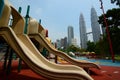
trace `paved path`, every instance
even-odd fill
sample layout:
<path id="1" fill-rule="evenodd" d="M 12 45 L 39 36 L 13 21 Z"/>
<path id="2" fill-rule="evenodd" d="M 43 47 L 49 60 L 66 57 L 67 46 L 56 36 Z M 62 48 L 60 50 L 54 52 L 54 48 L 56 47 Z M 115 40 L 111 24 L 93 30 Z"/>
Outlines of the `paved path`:
<path id="1" fill-rule="evenodd" d="M 23 63 L 22 65 L 22 69 L 20 73 L 17 72 L 18 65 L 18 61 L 16 60 L 17 61 L 13 61 L 12 66 L 12 71 L 10 75 L 8 76 L 6 76 L 5 72 L 2 71 L 2 66 L 3 62 L 0 62 L 0 80 L 48 80 L 42 77 L 43 76 L 38 75 L 32 71 Z M 95 80 L 120 80 L 120 67 L 106 66 L 101 66 L 101 70 L 93 69 L 92 68 L 90 74 L 94 79 Z"/>

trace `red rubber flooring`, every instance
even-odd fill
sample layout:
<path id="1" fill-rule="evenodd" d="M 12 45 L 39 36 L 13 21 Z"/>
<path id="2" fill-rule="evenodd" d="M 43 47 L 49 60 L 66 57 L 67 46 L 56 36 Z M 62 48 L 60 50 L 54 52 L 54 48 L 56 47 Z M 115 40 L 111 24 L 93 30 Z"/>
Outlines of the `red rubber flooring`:
<path id="1" fill-rule="evenodd" d="M 43 77 L 35 73 L 31 70 L 30 70 L 28 66 L 26 66 L 23 62 L 21 72 L 18 73 L 17 69 L 18 67 L 18 62 L 17 61 L 13 61 L 12 63 L 12 67 L 10 75 L 6 75 L 6 73 L 7 72 L 3 71 L 2 65 L 3 67 L 3 62 L 0 62 L 0 80 L 48 80 Z M 120 80 L 120 67 L 105 66 L 101 66 L 101 70 L 93 69 L 90 70 L 90 74 L 93 79 L 96 80 Z"/>

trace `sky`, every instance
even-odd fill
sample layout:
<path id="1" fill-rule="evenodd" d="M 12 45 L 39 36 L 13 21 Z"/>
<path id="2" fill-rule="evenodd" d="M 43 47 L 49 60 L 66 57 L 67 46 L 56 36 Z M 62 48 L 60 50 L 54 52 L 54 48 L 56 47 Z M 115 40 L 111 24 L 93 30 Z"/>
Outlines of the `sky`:
<path id="1" fill-rule="evenodd" d="M 22 7 L 22 16 L 25 16 L 27 11 L 27 6 L 30 5 L 30 13 L 29 15 L 34 18 L 35 18 L 38 22 L 40 18 L 41 19 L 41 23 L 44 28 L 47 29 L 48 29 L 49 34 L 49 38 L 54 42 L 57 40 L 55 39 L 60 39 L 66 37 L 67 37 L 67 29 L 69 25 L 74 27 L 74 38 L 78 39 L 77 40 L 77 44 L 80 46 L 80 40 L 79 23 L 79 19 L 80 13 L 82 13 L 84 17 L 85 22 L 86 24 L 87 32 L 91 32 L 91 23 L 90 19 L 91 7 L 94 7 L 96 11 L 98 16 L 100 16 L 102 14 L 102 10 L 100 8 L 100 4 L 99 0 L 9 0 L 12 5 L 18 10 L 19 7 Z M 103 4 L 105 12 L 109 9 L 111 9 L 117 7 L 115 4 L 111 4 L 110 1 L 111 0 L 103 0 Z M 92 40 L 92 35 L 89 35 L 88 38 L 90 40 Z"/>

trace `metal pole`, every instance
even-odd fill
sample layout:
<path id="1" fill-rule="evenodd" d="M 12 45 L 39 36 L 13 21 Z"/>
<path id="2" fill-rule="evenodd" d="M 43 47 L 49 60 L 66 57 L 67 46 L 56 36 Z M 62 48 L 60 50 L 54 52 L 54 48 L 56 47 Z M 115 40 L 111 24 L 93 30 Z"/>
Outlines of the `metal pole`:
<path id="1" fill-rule="evenodd" d="M 28 25 L 29 17 L 30 5 L 28 5 L 27 10 L 27 12 L 25 18 L 25 26 L 24 33 L 27 34 L 27 29 Z"/>
<path id="2" fill-rule="evenodd" d="M 0 0 L 0 16 L 1 18 L 4 6 L 4 0 Z"/>
<path id="3" fill-rule="evenodd" d="M 11 47 L 7 46 L 7 50 L 6 51 L 4 60 L 3 69 L 4 71 L 6 68 L 7 62 L 9 50 L 9 48 Z"/>
<path id="4" fill-rule="evenodd" d="M 103 4 L 102 0 L 98 0 L 101 2 L 101 7 L 103 14 L 104 20 L 106 27 L 106 31 L 108 39 L 110 50 L 112 57 L 113 64 L 115 62 L 113 49 L 112 47 L 112 43 L 110 37 L 108 26 L 105 14 Z"/>
<path id="5" fill-rule="evenodd" d="M 9 47 L 10 53 L 9 51 L 10 56 L 9 57 L 9 61 L 7 67 L 7 72 L 6 70 L 7 75 L 9 75 L 11 71 L 11 67 L 12 61 L 13 51 L 11 47 Z"/>
<path id="6" fill-rule="evenodd" d="M 41 18 L 39 21 L 39 24 L 41 24 Z"/>
<path id="7" fill-rule="evenodd" d="M 22 60 L 23 59 L 19 58 L 18 69 L 18 71 L 19 73 L 22 67 Z M 23 8 L 19 7 L 18 12 L 21 13 L 22 9 Z"/>

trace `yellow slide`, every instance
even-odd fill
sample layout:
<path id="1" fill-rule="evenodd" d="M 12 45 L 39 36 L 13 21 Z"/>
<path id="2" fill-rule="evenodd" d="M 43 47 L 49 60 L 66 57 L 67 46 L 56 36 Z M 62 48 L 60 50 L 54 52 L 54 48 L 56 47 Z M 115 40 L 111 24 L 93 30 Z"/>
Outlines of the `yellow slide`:
<path id="1" fill-rule="evenodd" d="M 14 50 L 21 59 L 34 71 L 39 74 L 49 79 L 54 79 L 58 80 L 62 79 L 67 80 L 72 80 L 76 79 L 81 80 L 81 79 L 86 80 L 92 80 L 92 79 L 82 68 L 72 65 L 58 65 L 54 63 L 50 62 L 42 56 L 32 43 L 28 36 L 23 34 L 24 35 L 16 35 L 13 30 L 9 27 L 0 27 L 0 36 L 2 36 L 6 41 Z"/>
<path id="2" fill-rule="evenodd" d="M 11 47 L 22 60 L 35 72 L 48 79 L 53 80 L 62 80 L 60 79 L 65 80 L 93 80 L 82 68 L 72 65 L 60 65 L 50 62 L 42 56 L 33 44 L 29 38 L 26 34 L 23 34 L 24 26 L 24 20 L 23 20 L 21 15 L 16 12 L 14 8 L 10 7 L 10 6 L 7 0 L 3 0 L 5 1 L 5 5 L 4 9 L 2 13 L 4 13 L 0 19 L 0 36 L 4 38 L 5 40 Z M 8 22 L 10 15 L 12 9 L 12 15 L 16 15 L 18 16 L 13 16 L 13 19 L 19 19 L 14 21 L 16 22 L 13 22 L 13 30 L 12 28 L 7 26 L 8 24 Z"/>
<path id="3" fill-rule="evenodd" d="M 54 53 L 53 54 L 58 56 L 64 59 L 70 63 L 76 65 L 80 67 L 87 68 L 95 68 L 100 69 L 100 66 L 94 63 L 86 61 L 79 61 L 75 59 L 72 58 L 65 53 L 56 49 L 52 44 L 51 46 L 51 43 L 43 36 L 46 35 L 42 32 L 44 32 L 44 28 L 34 19 L 30 18 L 29 24 L 28 27 L 28 34 L 30 38 L 33 38 L 41 44 L 39 45 L 41 45 L 47 49 L 50 53 Z"/>

